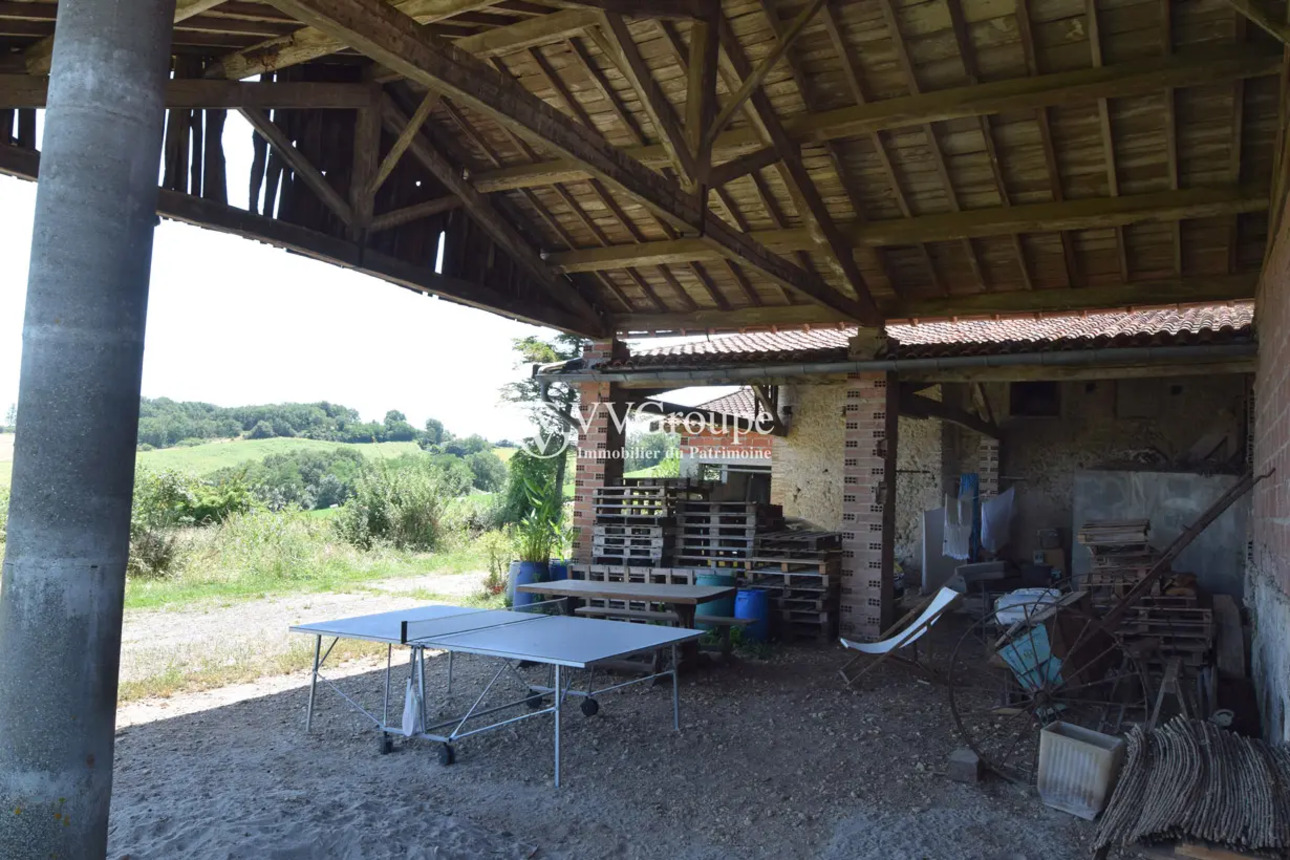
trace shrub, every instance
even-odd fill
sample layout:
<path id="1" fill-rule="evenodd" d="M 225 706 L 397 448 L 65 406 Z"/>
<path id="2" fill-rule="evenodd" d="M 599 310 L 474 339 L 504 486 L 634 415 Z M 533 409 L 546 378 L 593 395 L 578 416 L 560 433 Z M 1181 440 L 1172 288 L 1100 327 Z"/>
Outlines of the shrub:
<path id="1" fill-rule="evenodd" d="M 312 520 L 297 509 L 289 508 L 277 511 L 259 509 L 233 514 L 215 528 L 206 547 L 206 552 L 211 555 L 209 566 L 236 578 L 267 579 L 276 581 L 306 578 L 312 574 L 320 547 L 324 546 L 329 535 L 326 524 Z"/>
<path id="2" fill-rule="evenodd" d="M 478 538 L 478 545 L 485 557 L 487 565 L 487 576 L 484 582 L 484 590 L 487 595 L 496 595 L 506 591 L 509 567 L 516 554 L 516 543 L 513 530 L 507 529 L 488 532 Z"/>
<path id="3" fill-rule="evenodd" d="M 359 478 L 355 490 L 355 496 L 344 505 L 336 521 L 336 528 L 344 540 L 365 549 L 383 541 L 401 549 L 427 550 L 433 548 L 439 535 L 443 504 L 444 473 L 432 462 L 415 460 L 401 469 L 399 461 L 381 461 L 374 464 Z"/>
<path id="4" fill-rule="evenodd" d="M 445 532 L 472 538 L 497 529 L 502 525 L 502 516 L 506 499 L 499 494 L 475 493 L 452 500 L 446 504 L 442 524 Z"/>
<path id="5" fill-rule="evenodd" d="M 473 475 L 473 484 L 475 488 L 484 492 L 494 492 L 502 489 L 505 485 L 508 473 L 506 466 L 497 455 L 490 450 L 469 454 L 465 459 Z"/>
<path id="6" fill-rule="evenodd" d="M 6 539 L 6 533 L 9 503 L 9 489 L 0 486 L 0 543 L 4 543 Z"/>

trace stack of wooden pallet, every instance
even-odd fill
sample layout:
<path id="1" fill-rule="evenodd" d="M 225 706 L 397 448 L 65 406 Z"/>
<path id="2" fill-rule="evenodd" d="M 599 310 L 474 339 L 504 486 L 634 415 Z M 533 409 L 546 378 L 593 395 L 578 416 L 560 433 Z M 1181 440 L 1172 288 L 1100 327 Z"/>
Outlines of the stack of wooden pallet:
<path id="1" fill-rule="evenodd" d="M 803 639 L 830 641 L 837 635 L 838 611 L 838 593 L 841 569 L 839 533 L 816 531 L 771 531 L 758 534 L 745 576 L 746 584 L 768 592 L 771 613 L 779 637 L 792 640 Z"/>
<path id="2" fill-rule="evenodd" d="M 1129 611 L 1120 625 L 1120 632 L 1125 642 L 1137 645 L 1137 652 L 1147 655 L 1149 665 L 1164 666 L 1170 658 L 1179 658 L 1184 667 L 1198 669 L 1208 664 L 1207 656 L 1214 646 L 1215 628 L 1212 609 L 1199 606 L 1197 597 L 1193 595 L 1143 596 Z"/>
<path id="3" fill-rule="evenodd" d="M 736 576 L 742 575 L 753 552 L 758 532 L 783 529 L 782 509 L 778 506 L 749 502 L 686 501 L 680 505 L 677 513 L 678 541 L 675 559 L 680 564 L 717 568 Z"/>
<path id="4" fill-rule="evenodd" d="M 592 535 L 593 557 L 596 562 L 647 565 L 659 565 L 673 555 L 675 533 L 674 518 L 678 506 L 686 501 L 704 499 L 710 488 L 701 482 L 684 479 L 647 479 L 596 489 L 593 500 L 596 519 Z"/>
<path id="5" fill-rule="evenodd" d="M 1089 590 L 1096 605 L 1102 606 L 1109 605 L 1124 595 L 1143 579 L 1159 558 L 1159 553 L 1150 546 L 1147 536 L 1150 526 L 1149 520 L 1125 520 L 1121 521 L 1093 521 L 1086 523 L 1077 536 L 1077 540 L 1087 547 L 1092 557 L 1091 567 L 1082 584 Z"/>
<path id="6" fill-rule="evenodd" d="M 570 564 L 570 578 L 595 582 L 621 582 L 678 585 L 695 585 L 697 574 L 705 572 L 701 569 L 603 563 L 589 564 Z M 585 601 L 588 606 L 597 608 L 639 611 L 643 612 L 653 609 L 649 604 L 642 602 L 590 598 Z"/>

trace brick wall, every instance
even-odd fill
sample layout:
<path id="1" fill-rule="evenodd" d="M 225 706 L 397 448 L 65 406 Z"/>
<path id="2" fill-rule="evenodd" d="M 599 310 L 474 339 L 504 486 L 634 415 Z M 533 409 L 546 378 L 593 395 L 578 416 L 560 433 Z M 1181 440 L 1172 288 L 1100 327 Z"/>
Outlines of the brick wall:
<path id="1" fill-rule="evenodd" d="M 999 493 L 1000 469 L 1000 440 L 982 436 L 979 441 L 977 451 L 977 472 L 979 480 L 979 495 L 982 500 L 995 496 Z"/>
<path id="2" fill-rule="evenodd" d="M 1256 316 L 1259 350 L 1254 397 L 1254 437 L 1253 466 L 1257 475 L 1276 468 L 1276 474 L 1260 483 L 1252 493 L 1252 550 L 1247 575 L 1246 600 L 1254 620 L 1252 651 L 1254 678 L 1259 691 L 1265 734 L 1274 739 L 1290 741 L 1290 214 L 1283 214 L 1277 236 L 1265 265 L 1257 293 Z"/>
<path id="3" fill-rule="evenodd" d="M 727 449 L 724 456 L 736 456 L 758 452 L 765 452 L 766 458 L 765 462 L 769 465 L 774 436 L 770 434 L 748 433 L 741 431 L 736 441 L 733 431 L 725 432 L 712 429 L 706 429 L 698 434 L 681 434 L 679 444 L 682 455 L 690 455 L 700 457 L 716 449 Z"/>
<path id="4" fill-rule="evenodd" d="M 575 535 L 572 546 L 573 560 L 584 563 L 591 563 L 592 529 L 594 522 L 594 492 L 596 488 L 622 481 L 623 463 L 621 457 L 596 457 L 595 452 L 622 451 L 625 433 L 616 426 L 611 413 L 604 406 L 619 399 L 618 386 L 608 383 L 584 383 L 579 385 L 579 408 L 587 430 L 579 433 L 574 479 L 573 522 Z M 583 358 L 593 365 L 614 356 L 623 356 L 625 347 L 619 342 L 602 341 L 593 343 L 584 349 Z"/>
<path id="5" fill-rule="evenodd" d="M 875 641 L 892 621 L 897 429 L 897 387 L 887 374 L 855 374 L 848 377 L 844 401 L 842 539 L 842 574 L 840 608 L 840 633 L 851 638 Z"/>

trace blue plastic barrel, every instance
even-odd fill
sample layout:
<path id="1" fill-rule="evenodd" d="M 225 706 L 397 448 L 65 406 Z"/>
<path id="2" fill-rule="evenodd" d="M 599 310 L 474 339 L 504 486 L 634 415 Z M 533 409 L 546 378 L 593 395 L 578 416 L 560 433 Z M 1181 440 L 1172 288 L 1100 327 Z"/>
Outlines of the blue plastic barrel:
<path id="1" fill-rule="evenodd" d="M 767 641 L 769 633 L 769 601 L 767 592 L 759 589 L 741 589 L 736 593 L 734 617 L 741 619 L 752 619 L 752 623 L 743 628 L 743 636 L 756 641 Z"/>
<path id="2" fill-rule="evenodd" d="M 548 575 L 548 562 L 520 562 L 518 568 L 514 570 L 514 580 L 516 585 L 525 585 L 547 581 Z M 519 608 L 544 599 L 541 595 L 524 592 L 516 590 L 514 593 L 513 606 Z"/>
<path id="3" fill-rule="evenodd" d="M 549 581 L 559 581 L 569 579 L 569 562 L 566 560 L 551 560 L 549 563 Z"/>
<path id="4" fill-rule="evenodd" d="M 735 600 L 733 596 L 698 604 L 695 614 L 701 616 L 706 615 L 722 617 L 733 617 L 735 608 Z M 711 586 L 732 587 L 736 585 L 736 578 L 732 575 L 717 573 L 710 574 L 700 574 L 696 576 L 695 584 L 701 586 Z M 713 625 L 703 624 L 697 624 L 698 629 L 711 629 Z"/>

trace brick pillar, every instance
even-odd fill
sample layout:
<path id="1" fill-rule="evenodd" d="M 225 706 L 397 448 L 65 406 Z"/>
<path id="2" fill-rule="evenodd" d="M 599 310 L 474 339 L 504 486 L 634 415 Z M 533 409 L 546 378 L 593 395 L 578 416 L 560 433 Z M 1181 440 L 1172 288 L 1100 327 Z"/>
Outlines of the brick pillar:
<path id="1" fill-rule="evenodd" d="M 589 564 L 592 560 L 592 527 L 595 521 L 594 506 L 595 489 L 621 481 L 623 472 L 622 450 L 625 442 L 624 431 L 617 427 L 607 405 L 621 399 L 616 385 L 599 382 L 579 383 L 579 402 L 577 407 L 582 415 L 585 432 L 580 429 L 577 444 L 574 480 L 573 525 L 576 531 L 572 546 L 573 561 Z M 596 341 L 584 348 L 583 357 L 591 366 L 614 357 L 626 357 L 626 346 L 616 341 Z M 613 449 L 621 453 L 612 459 L 605 455 Z"/>
<path id="2" fill-rule="evenodd" d="M 839 630 L 844 637 L 875 641 L 893 620 L 893 590 L 897 431 L 898 424 L 897 385 L 888 373 L 849 375 L 845 394 L 842 530 L 842 571 Z"/>
<path id="3" fill-rule="evenodd" d="M 979 496 L 982 501 L 997 495 L 999 491 L 1000 469 L 1000 441 L 983 435 L 979 441 L 977 452 L 977 468 L 979 483 Z"/>

